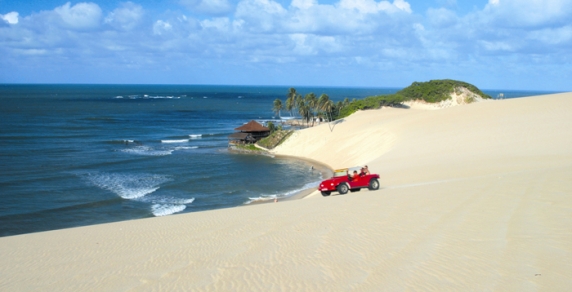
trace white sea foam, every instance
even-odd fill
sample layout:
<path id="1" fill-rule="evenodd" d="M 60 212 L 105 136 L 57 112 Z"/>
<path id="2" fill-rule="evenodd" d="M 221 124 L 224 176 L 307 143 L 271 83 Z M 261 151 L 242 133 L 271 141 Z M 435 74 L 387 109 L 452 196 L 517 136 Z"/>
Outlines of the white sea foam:
<path id="1" fill-rule="evenodd" d="M 192 139 L 198 139 L 202 138 L 202 134 L 191 134 L 188 136 Z"/>
<path id="2" fill-rule="evenodd" d="M 182 205 L 162 204 L 155 204 L 151 206 L 151 210 L 154 216 L 158 216 L 156 217 L 170 215 L 175 213 L 180 212 L 186 209 L 186 205 Z"/>
<path id="3" fill-rule="evenodd" d="M 136 146 L 136 147 L 124 149 L 120 150 L 123 152 L 131 154 L 147 156 L 163 156 L 173 154 L 171 153 L 175 150 L 174 149 L 166 150 L 156 150 L 150 147 L 146 146 Z"/>
<path id="4" fill-rule="evenodd" d="M 161 140 L 161 143 L 184 143 L 189 142 L 189 139 L 180 139 L 176 140 Z"/>
<path id="5" fill-rule="evenodd" d="M 200 147 L 197 146 L 178 146 L 177 148 L 176 146 L 174 150 L 183 150 L 196 149 Z"/>
<path id="6" fill-rule="evenodd" d="M 321 181 L 317 181 L 315 182 L 311 182 L 306 184 L 301 188 L 292 190 L 282 194 L 264 195 L 262 195 L 258 197 L 249 197 L 249 200 L 243 204 L 250 204 L 254 202 L 259 202 L 270 201 L 276 199 L 284 198 L 289 197 L 300 192 L 304 190 L 311 189 L 316 189 L 319 185 Z"/>
<path id="7" fill-rule="evenodd" d="M 138 197 L 138 201 L 152 203 L 152 204 L 175 205 L 185 205 L 190 204 L 194 202 L 195 198 L 179 198 L 168 196 L 148 196 L 139 198 Z"/>
<path id="8" fill-rule="evenodd" d="M 171 180 L 169 177 L 160 175 L 146 174 L 133 174 L 111 173 L 89 173 L 81 175 L 92 184 L 105 190 L 112 192 L 125 199 L 135 199 L 140 198 L 154 192 L 159 189 L 161 184 Z"/>
<path id="9" fill-rule="evenodd" d="M 250 204 L 255 202 L 259 202 L 270 201 L 275 199 L 279 197 L 278 195 L 262 195 L 264 196 L 256 197 L 249 197 L 249 200 L 243 204 Z"/>
<path id="10" fill-rule="evenodd" d="M 146 94 L 142 96 L 136 95 L 129 95 L 128 98 L 131 99 L 179 99 L 182 97 L 178 96 L 150 96 Z M 123 96 L 117 96 L 114 98 L 123 98 Z"/>

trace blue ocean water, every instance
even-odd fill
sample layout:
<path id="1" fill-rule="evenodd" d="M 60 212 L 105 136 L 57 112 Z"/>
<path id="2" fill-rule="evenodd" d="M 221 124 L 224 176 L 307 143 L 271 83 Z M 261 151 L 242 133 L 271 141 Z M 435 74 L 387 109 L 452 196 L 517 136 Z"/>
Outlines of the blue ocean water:
<path id="1" fill-rule="evenodd" d="M 285 99 L 288 87 L 150 85 L 0 85 L 0 236 L 5 236 L 132 219 L 239 206 L 255 201 L 288 196 L 304 188 L 316 186 L 322 178 L 319 172 L 311 170 L 308 164 L 298 160 L 229 153 L 227 149 L 227 137 L 237 127 L 250 120 L 273 120 L 272 101 L 277 98 Z M 298 87 L 300 93 L 326 93 L 335 101 L 397 92 L 398 88 L 320 88 Z M 544 92 L 518 92 L 505 98 L 540 94 Z M 496 91 L 485 92 L 496 97 Z"/>
<path id="2" fill-rule="evenodd" d="M 297 160 L 228 153 L 228 136 L 235 128 L 252 119 L 261 120 L 273 120 L 272 101 L 277 98 L 285 99 L 288 87 L 179 86 L 159 85 L 0 85 L 0 236 L 19 234 L 108 222 L 245 205 L 252 201 L 290 195 L 321 180 L 320 172 L 310 170 L 309 164 Z M 383 92 L 379 89 L 317 88 L 298 88 L 300 93 L 328 93 L 333 99 L 358 98 Z"/>

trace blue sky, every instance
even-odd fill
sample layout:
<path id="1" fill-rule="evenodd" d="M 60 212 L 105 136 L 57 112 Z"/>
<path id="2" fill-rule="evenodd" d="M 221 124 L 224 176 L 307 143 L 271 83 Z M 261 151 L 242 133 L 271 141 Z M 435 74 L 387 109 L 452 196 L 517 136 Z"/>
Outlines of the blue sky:
<path id="1" fill-rule="evenodd" d="M 572 0 L 484 0 L 480 1 L 432 0 L 396 0 L 386 1 L 364 0 L 195 0 L 66 2 L 53 0 L 33 1 L 16 1 L 0 0 L 0 83 L 114 83 L 268 85 L 302 86 L 307 85 L 373 87 L 404 87 L 415 81 L 450 78 L 465 81 L 485 89 L 572 91 Z"/>

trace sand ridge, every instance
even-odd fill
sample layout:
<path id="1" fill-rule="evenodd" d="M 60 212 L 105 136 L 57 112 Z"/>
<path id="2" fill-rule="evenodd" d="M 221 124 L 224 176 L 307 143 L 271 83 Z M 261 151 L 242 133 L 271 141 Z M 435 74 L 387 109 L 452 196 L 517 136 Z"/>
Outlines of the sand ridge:
<path id="1" fill-rule="evenodd" d="M 78 291 L 123 290 L 268 291 L 336 291 L 343 290 L 376 291 L 382 290 L 465 291 L 567 291 L 572 285 L 572 156 L 572 93 L 470 104 L 435 111 L 392 109 L 360 112 L 345 119 L 331 130 L 326 124 L 299 132 L 276 150 L 276 154 L 298 156 L 320 161 L 334 168 L 366 164 L 381 176 L 381 189 L 328 197 L 314 196 L 308 199 L 123 222 L 0 238 L 0 289 L 7 291 L 38 290 Z"/>

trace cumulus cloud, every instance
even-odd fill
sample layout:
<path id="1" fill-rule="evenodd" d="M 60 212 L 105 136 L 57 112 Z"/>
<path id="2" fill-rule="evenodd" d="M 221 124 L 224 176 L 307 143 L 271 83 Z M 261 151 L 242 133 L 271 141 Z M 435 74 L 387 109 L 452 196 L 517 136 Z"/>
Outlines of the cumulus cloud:
<path id="1" fill-rule="evenodd" d="M 572 44 L 572 25 L 568 25 L 563 27 L 555 28 L 549 28 L 533 31 L 528 36 L 531 40 L 538 41 L 547 44 L 551 45 Z"/>
<path id="2" fill-rule="evenodd" d="M 226 0 L 180 0 L 179 3 L 187 8 L 193 12 L 197 12 L 206 14 L 211 15 L 221 15 L 229 13 L 232 9 L 232 5 Z"/>
<path id="3" fill-rule="evenodd" d="M 161 20 L 158 20 L 154 23 L 153 28 L 153 34 L 157 35 L 161 35 L 172 30 L 172 26 L 169 22 Z"/>
<path id="4" fill-rule="evenodd" d="M 318 4 L 317 0 L 292 0 L 291 5 L 292 7 L 300 9 L 308 9 L 314 6 L 318 5 Z"/>
<path id="5" fill-rule="evenodd" d="M 498 26 L 525 27 L 534 27 L 551 25 L 556 24 L 569 24 L 572 11 L 572 0 L 552 0 L 548 1 L 528 0 L 489 0 L 481 15 L 482 18 L 489 19 Z"/>
<path id="6" fill-rule="evenodd" d="M 63 22 L 69 27 L 73 29 L 90 29 L 98 27 L 100 24 L 102 16 L 102 12 L 100 8 L 97 4 L 93 3 L 86 3 L 84 2 L 71 6 L 70 2 L 68 2 L 62 6 L 55 8 L 55 13 L 60 16 Z"/>
<path id="7" fill-rule="evenodd" d="M 209 67 L 211 62 L 219 61 L 223 64 L 234 64 L 241 68 L 256 63 L 253 67 L 281 64 L 322 67 L 330 66 L 329 72 L 367 69 L 394 72 L 413 72 L 430 68 L 443 68 L 444 64 L 454 64 L 452 68 L 466 69 L 475 64 L 485 67 L 492 67 L 501 60 L 525 61 L 533 57 L 544 56 L 543 60 L 550 64 L 568 63 L 572 56 L 569 49 L 572 45 L 572 0 L 539 1 L 535 0 L 490 0 L 478 9 L 463 14 L 457 10 L 455 0 L 437 0 L 446 7 L 415 11 L 406 0 L 340 0 L 334 3 L 316 0 L 293 0 L 289 3 L 277 0 L 177 0 L 180 5 L 152 11 L 144 4 L 122 3 L 104 12 L 96 3 L 67 3 L 53 9 L 22 16 L 15 11 L 0 16 L 0 56 L 0 67 L 5 68 L 11 59 L 34 67 L 40 59 L 59 60 L 57 67 L 69 60 L 84 64 L 113 68 L 121 64 L 122 68 L 154 68 L 159 64 L 168 64 L 172 69 L 191 63 Z"/>
<path id="8" fill-rule="evenodd" d="M 412 13 L 409 3 L 403 0 L 394 0 L 392 4 L 388 1 L 383 1 L 377 2 L 374 0 L 340 0 L 339 6 L 345 9 L 354 9 L 362 13 L 377 13 L 381 11 L 392 13 L 400 11 L 403 11 L 408 13 Z"/>
<path id="9" fill-rule="evenodd" d="M 0 14 L 0 18 L 8 24 L 17 24 L 19 20 L 19 13 L 17 12 L 10 12 L 6 14 L 3 14 L 5 15 Z"/>
<path id="10" fill-rule="evenodd" d="M 271 0 L 244 0 L 238 3 L 235 14 L 235 17 L 243 20 L 247 23 L 248 28 L 253 31 L 264 31 L 268 32 L 281 29 L 280 24 L 284 19 L 284 17 L 287 13 L 287 10 L 278 3 Z"/>
<path id="11" fill-rule="evenodd" d="M 142 6 L 135 4 L 131 2 L 126 2 L 121 5 L 121 7 L 115 9 L 106 16 L 104 22 L 118 29 L 123 30 L 131 30 L 139 25 L 144 15 L 144 10 Z"/>
<path id="12" fill-rule="evenodd" d="M 431 8 L 427 10 L 427 19 L 430 24 L 435 27 L 450 27 L 458 22 L 458 18 L 455 12 L 444 8 L 434 9 Z"/>

